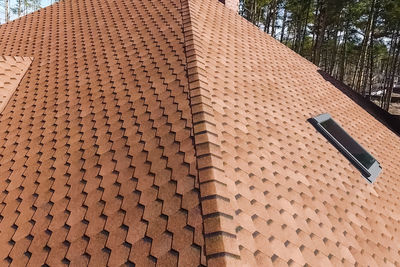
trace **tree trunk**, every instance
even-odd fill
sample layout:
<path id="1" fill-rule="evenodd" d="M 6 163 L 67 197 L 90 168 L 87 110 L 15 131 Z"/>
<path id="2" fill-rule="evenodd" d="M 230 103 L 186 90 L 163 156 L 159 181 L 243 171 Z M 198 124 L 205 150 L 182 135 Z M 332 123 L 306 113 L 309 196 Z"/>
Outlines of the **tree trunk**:
<path id="1" fill-rule="evenodd" d="M 377 16 L 375 14 L 374 19 L 372 26 L 371 33 L 369 50 L 370 52 L 370 65 L 369 70 L 370 68 L 369 75 L 369 92 L 368 97 L 369 95 L 369 100 L 371 100 L 372 88 L 373 83 L 374 65 L 374 37 L 376 25 L 376 18 Z M 376 12 L 377 8 L 375 11 Z"/>
<path id="2" fill-rule="evenodd" d="M 280 38 L 280 42 L 283 43 L 283 40 L 286 26 L 287 14 L 287 10 L 285 6 L 284 8 L 284 12 L 282 24 L 281 34 Z"/>
<path id="3" fill-rule="evenodd" d="M 374 18 L 375 12 L 375 0 L 371 0 L 371 7 L 370 11 L 363 41 L 362 46 L 360 57 L 360 63 L 359 67 L 360 69 L 355 71 L 357 72 L 358 71 L 358 77 L 357 82 L 355 88 L 356 91 L 360 92 L 361 90 L 361 83 L 363 79 L 364 75 L 364 66 L 365 60 L 367 56 L 367 52 L 368 52 L 367 48 L 369 41 L 370 34 L 373 26 L 372 25 L 375 20 Z M 365 95 L 365 89 L 364 87 L 362 93 L 364 97 Z"/>
<path id="4" fill-rule="evenodd" d="M 338 48 L 338 31 L 339 33 L 338 27 L 335 27 L 334 36 L 334 45 L 330 61 L 329 71 L 330 75 L 332 75 L 333 76 L 336 63 L 336 60 Z"/>
<path id="5" fill-rule="evenodd" d="M 302 22 L 300 18 L 299 18 L 296 23 L 295 34 L 295 38 L 294 49 L 298 54 L 300 51 L 300 46 L 302 41 L 301 40 L 303 36 L 302 35 Z"/>
<path id="6" fill-rule="evenodd" d="M 399 63 L 400 47 L 400 39 L 397 33 L 396 40 L 396 51 L 395 56 L 393 61 L 391 74 L 389 88 L 386 99 L 384 109 L 387 111 L 389 111 L 393 91 L 394 83 L 394 79 L 396 75 L 398 68 Z"/>
<path id="7" fill-rule="evenodd" d="M 267 10 L 267 6 L 264 11 L 265 16 L 264 25 L 264 32 L 269 33 L 269 27 L 266 25 L 268 25 L 269 15 L 269 11 Z"/>
<path id="8" fill-rule="evenodd" d="M 328 59 L 329 59 L 328 52 L 328 46 L 325 46 L 325 48 L 323 54 L 324 54 L 323 63 L 324 71 L 328 73 L 329 73 L 329 71 L 328 66 L 329 68 Z M 330 40 L 330 33 L 328 29 L 327 34 L 326 40 Z"/>
<path id="9" fill-rule="evenodd" d="M 322 44 L 323 44 L 325 32 L 326 30 L 327 10 L 326 3 L 320 3 L 318 4 L 319 8 L 319 13 L 317 17 L 317 25 L 315 43 L 313 50 L 313 63 L 318 66 L 320 62 Z"/>
<path id="10" fill-rule="evenodd" d="M 319 32 L 320 24 L 320 18 L 319 20 L 320 14 L 319 16 L 320 8 L 320 0 L 317 0 L 316 3 L 315 13 L 314 20 L 313 37 L 312 50 L 311 61 L 315 63 L 315 49 L 317 41 L 317 37 Z"/>
<path id="11" fill-rule="evenodd" d="M 382 85 L 382 97 L 380 99 L 380 104 L 381 108 L 384 108 L 385 101 L 388 84 L 389 77 L 388 75 L 389 71 L 389 67 L 391 63 L 391 62 L 390 58 L 389 58 L 386 65 L 383 80 L 381 83 Z M 389 55 L 390 55 L 392 51 L 390 51 Z"/>
<path id="12" fill-rule="evenodd" d="M 349 22 L 347 22 L 345 26 L 345 32 L 344 32 L 342 48 L 340 60 L 339 73 L 339 77 L 338 75 L 339 80 L 343 82 L 345 78 L 345 71 L 347 52 L 347 48 L 348 32 Z"/>
<path id="13" fill-rule="evenodd" d="M 21 17 L 22 7 L 22 0 L 17 0 L 17 11 L 18 17 Z"/>
<path id="14" fill-rule="evenodd" d="M 5 13 L 5 21 L 6 23 L 9 22 L 9 0 L 4 0 L 5 7 L 4 5 Z"/>
<path id="15" fill-rule="evenodd" d="M 390 73 L 392 63 L 395 53 L 395 45 L 396 47 L 395 38 L 395 33 L 393 33 L 392 36 L 390 45 L 389 56 L 386 65 L 384 73 L 385 73 L 384 77 L 383 86 L 383 91 L 380 106 L 381 104 L 381 108 L 384 108 L 385 104 L 385 100 L 386 98 L 389 85 Z"/>
<path id="16" fill-rule="evenodd" d="M 252 14 L 253 12 L 252 19 L 252 23 L 254 24 L 256 23 L 257 9 L 257 0 L 253 0 L 253 10 Z"/>
<path id="17" fill-rule="evenodd" d="M 251 7 L 250 11 L 250 15 L 249 17 L 250 19 L 250 23 L 251 21 L 254 25 L 255 10 L 256 0 L 252 0 L 251 2 L 250 9 Z"/>
<path id="18" fill-rule="evenodd" d="M 278 4 L 278 0 L 273 0 L 273 4 L 271 10 L 272 13 L 271 18 L 271 36 L 275 38 L 276 23 L 277 13 Z"/>
<path id="19" fill-rule="evenodd" d="M 258 27 L 261 25 L 259 23 L 261 22 L 261 18 L 263 13 L 263 9 L 261 7 L 258 12 L 257 20 L 255 25 Z"/>
<path id="20" fill-rule="evenodd" d="M 369 75 L 372 71 L 370 64 L 370 57 L 368 56 L 370 51 L 369 50 L 369 45 L 367 48 L 368 53 L 366 57 L 366 63 L 365 74 L 364 74 L 362 83 L 361 88 L 363 89 L 363 93 L 362 94 L 365 99 L 366 96 L 367 88 L 367 84 L 369 79 Z"/>
<path id="21" fill-rule="evenodd" d="M 311 9 L 311 5 L 312 1 L 310 0 L 307 2 L 306 15 L 306 16 L 303 29 L 302 37 L 302 41 L 301 41 L 299 53 L 302 54 L 304 47 L 304 43 L 306 38 L 305 38 L 307 33 L 307 29 L 309 17 L 310 9 Z"/>

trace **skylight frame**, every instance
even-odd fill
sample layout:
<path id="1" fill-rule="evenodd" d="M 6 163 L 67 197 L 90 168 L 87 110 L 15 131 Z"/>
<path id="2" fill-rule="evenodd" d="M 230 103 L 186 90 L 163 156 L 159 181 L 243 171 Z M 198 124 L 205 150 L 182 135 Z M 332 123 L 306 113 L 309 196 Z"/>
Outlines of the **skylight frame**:
<path id="1" fill-rule="evenodd" d="M 369 183 L 373 183 L 382 171 L 382 168 L 377 160 L 363 147 L 353 138 L 348 134 L 346 130 L 342 128 L 340 124 L 339 124 L 333 119 L 329 113 L 326 113 L 313 117 L 310 121 L 319 132 L 332 144 L 360 171 L 362 175 Z M 321 124 L 329 120 L 332 120 L 334 124 L 346 134 L 349 139 L 357 145 L 374 160 L 371 166 L 368 168 L 355 157 L 348 149 L 345 145 L 328 131 L 328 130 Z"/>

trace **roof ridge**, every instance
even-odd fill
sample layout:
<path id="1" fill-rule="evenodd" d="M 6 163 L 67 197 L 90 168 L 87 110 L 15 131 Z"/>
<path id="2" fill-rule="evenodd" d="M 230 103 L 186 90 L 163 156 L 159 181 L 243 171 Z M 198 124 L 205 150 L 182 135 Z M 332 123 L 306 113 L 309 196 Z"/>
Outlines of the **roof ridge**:
<path id="1" fill-rule="evenodd" d="M 235 264 L 240 257 L 239 247 L 236 238 L 236 227 L 234 223 L 234 208 L 236 201 L 228 188 L 230 181 L 227 177 L 223 168 L 222 156 L 214 116 L 214 111 L 211 101 L 211 92 L 207 89 L 208 85 L 208 81 L 204 67 L 205 63 L 196 51 L 201 50 L 201 45 L 196 37 L 200 35 L 193 24 L 194 20 L 189 0 L 181 0 L 182 8 L 184 41 L 190 99 L 190 106 L 192 114 L 197 167 L 200 187 L 200 201 L 202 208 L 203 223 L 204 227 L 205 249 L 208 264 L 225 266 Z"/>

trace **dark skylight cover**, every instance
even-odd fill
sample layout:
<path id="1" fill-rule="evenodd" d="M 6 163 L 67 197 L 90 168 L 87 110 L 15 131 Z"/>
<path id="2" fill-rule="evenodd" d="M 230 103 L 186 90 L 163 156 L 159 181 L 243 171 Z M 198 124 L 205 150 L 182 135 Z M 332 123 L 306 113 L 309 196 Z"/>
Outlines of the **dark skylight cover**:
<path id="1" fill-rule="evenodd" d="M 366 179 L 370 182 L 373 183 L 381 171 L 381 167 L 375 158 L 369 153 L 348 134 L 329 114 L 325 113 L 318 116 L 312 119 L 311 121 L 316 128 L 345 156 L 358 168 Z"/>

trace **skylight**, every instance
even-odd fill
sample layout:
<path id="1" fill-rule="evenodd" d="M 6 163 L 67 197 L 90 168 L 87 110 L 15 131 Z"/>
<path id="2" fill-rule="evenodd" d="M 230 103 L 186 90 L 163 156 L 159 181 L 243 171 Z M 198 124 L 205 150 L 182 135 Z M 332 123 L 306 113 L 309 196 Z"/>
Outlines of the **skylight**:
<path id="1" fill-rule="evenodd" d="M 373 183 L 379 175 L 382 169 L 378 161 L 359 144 L 328 114 L 326 113 L 317 116 L 311 119 L 311 122 L 322 135 L 327 138 L 329 142 L 333 144 L 357 169 L 359 169 L 365 179 L 366 179 L 371 183 Z"/>

